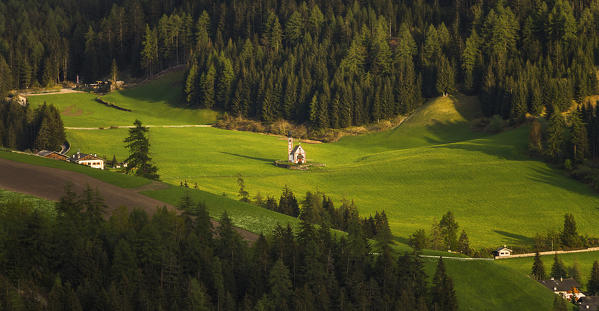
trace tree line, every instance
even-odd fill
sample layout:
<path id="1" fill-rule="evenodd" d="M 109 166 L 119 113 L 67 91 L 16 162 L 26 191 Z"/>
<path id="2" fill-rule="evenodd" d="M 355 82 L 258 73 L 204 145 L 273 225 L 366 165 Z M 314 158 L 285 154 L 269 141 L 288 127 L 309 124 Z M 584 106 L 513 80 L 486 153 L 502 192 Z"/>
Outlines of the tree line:
<path id="1" fill-rule="evenodd" d="M 88 188 L 79 195 L 68 188 L 54 209 L 45 210 L 21 201 L 9 201 L 0 205 L 0 226 L 3 230 L 0 241 L 0 308 L 14 310 L 111 310 L 158 309 L 206 310 L 389 310 L 458 310 L 452 279 L 447 275 L 443 261 L 439 260 L 436 271 L 429 283 L 420 257 L 408 254 L 394 255 L 388 247 L 382 247 L 379 255 L 374 255 L 358 223 L 354 223 L 346 236 L 335 238 L 326 226 L 316 227 L 302 220 L 296 229 L 279 226 L 267 236 L 262 235 L 253 243 L 247 243 L 236 232 L 226 212 L 221 217 L 219 226 L 213 227 L 205 205 L 184 196 L 176 211 L 158 208 L 151 214 L 139 209 L 117 208 L 109 217 L 100 193 Z"/>
<path id="2" fill-rule="evenodd" d="M 264 208 L 280 213 L 295 217 L 308 223 L 316 225 L 324 225 L 337 230 L 348 232 L 351 225 L 356 224 L 360 225 L 363 235 L 368 239 L 374 239 L 387 243 L 393 238 L 385 211 L 380 212 L 376 211 L 374 216 L 360 217 L 357 207 L 353 201 L 343 200 L 340 208 L 335 208 L 333 200 L 325 194 L 320 192 L 307 192 L 303 200 L 298 201 L 292 190 L 285 186 L 278 201 L 274 196 L 267 196 L 265 200 L 258 192 L 253 201 L 249 199 L 249 194 L 245 189 L 244 181 L 242 177 L 238 177 L 238 183 L 240 186 L 239 195 L 242 201 L 255 204 Z"/>
<path id="3" fill-rule="evenodd" d="M 579 106 L 568 113 L 562 113 L 555 109 L 546 119 L 534 120 L 531 126 L 529 137 L 529 149 L 533 155 L 541 156 L 547 160 L 564 167 L 572 177 L 591 185 L 595 190 L 599 191 L 599 168 L 595 162 L 599 157 L 599 116 L 596 103 L 589 103 Z"/>
<path id="4" fill-rule="evenodd" d="M 335 128 L 366 123 L 411 111 L 423 102 L 423 98 L 462 92 L 479 96 L 486 116 L 496 115 L 518 122 L 528 113 L 538 115 L 554 109 L 565 111 L 573 101 L 581 103 L 598 88 L 595 70 L 598 60 L 599 5 L 595 2 L 562 0 L 542 1 L 523 0 L 515 2 L 437 0 L 407 1 L 375 0 L 371 1 L 327 0 L 300 1 L 294 0 L 270 1 L 121 0 L 110 2 L 83 0 L 74 5 L 67 1 L 48 2 L 37 0 L 19 1 L 11 0 L 0 3 L 0 86 L 0 96 L 10 89 L 52 84 L 80 76 L 85 82 L 108 76 L 113 61 L 123 71 L 135 76 L 148 75 L 177 64 L 187 64 L 186 81 L 182 88 L 189 106 L 222 109 L 230 114 L 258 119 L 268 123 L 280 118 L 310 125 L 312 129 Z"/>
<path id="5" fill-rule="evenodd" d="M 59 151 L 66 138 L 64 127 L 58 109 L 53 105 L 44 104 L 33 110 L 27 105 L 23 106 L 13 100 L 6 102 L 0 101 L 0 147 L 6 147 L 11 149 L 26 150 L 46 150 Z"/>

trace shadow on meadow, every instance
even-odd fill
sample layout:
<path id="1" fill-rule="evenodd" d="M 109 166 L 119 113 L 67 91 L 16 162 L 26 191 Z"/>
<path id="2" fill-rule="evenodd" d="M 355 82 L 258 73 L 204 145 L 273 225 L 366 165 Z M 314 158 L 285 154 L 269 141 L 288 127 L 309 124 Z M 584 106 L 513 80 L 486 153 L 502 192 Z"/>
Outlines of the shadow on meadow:
<path id="1" fill-rule="evenodd" d="M 448 121 L 442 122 L 434 119 L 431 120 L 432 124 L 425 126 L 426 130 L 431 134 L 424 137 L 424 138 L 428 144 L 435 145 L 453 143 L 461 142 L 474 139 L 481 138 L 488 136 L 486 133 L 473 131 L 471 128 L 471 123 L 467 121 Z"/>
<path id="2" fill-rule="evenodd" d="M 271 159 L 258 157 L 254 157 L 252 156 L 239 154 L 227 152 L 220 152 L 220 153 L 229 155 L 233 156 L 238 157 L 249 159 L 264 162 L 266 162 L 271 165 L 275 160 L 276 159 Z"/>
<path id="3" fill-rule="evenodd" d="M 170 72 L 155 80 L 148 81 L 140 85 L 125 89 L 119 92 L 121 96 L 130 98 L 137 101 L 142 101 L 150 103 L 155 102 L 164 102 L 171 107 L 180 108 L 188 108 L 186 104 L 182 87 L 184 78 L 184 70 L 179 70 L 181 71 Z"/>
<path id="4" fill-rule="evenodd" d="M 582 183 L 568 176 L 562 171 L 556 168 L 551 167 L 546 170 L 544 169 L 532 168 L 534 175 L 528 177 L 534 182 L 544 183 L 556 187 L 558 187 L 577 194 L 589 197 L 595 198 L 599 198 L 599 194 L 594 191 L 591 186 Z"/>
<path id="5" fill-rule="evenodd" d="M 506 245 L 510 245 L 527 246 L 534 245 L 534 239 L 526 236 L 514 233 L 504 231 L 500 230 L 493 230 L 494 232 L 503 236 L 507 238 L 505 241 Z"/>

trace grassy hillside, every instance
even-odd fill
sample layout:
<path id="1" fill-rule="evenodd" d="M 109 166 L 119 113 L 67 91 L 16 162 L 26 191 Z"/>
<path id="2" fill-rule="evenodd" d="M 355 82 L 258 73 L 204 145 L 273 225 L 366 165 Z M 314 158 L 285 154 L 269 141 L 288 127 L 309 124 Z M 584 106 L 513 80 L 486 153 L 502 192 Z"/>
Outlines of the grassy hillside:
<path id="1" fill-rule="evenodd" d="M 571 268 L 577 263 L 579 270 L 582 284 L 585 289 L 590 276 L 593 263 L 595 260 L 599 261 L 599 252 L 590 252 L 586 253 L 561 254 L 557 256 L 562 261 L 567 268 Z M 532 268 L 534 257 L 528 257 L 526 258 L 515 258 L 495 261 L 497 264 L 512 268 L 524 274 L 530 274 Z M 548 255 L 544 256 L 541 256 L 546 273 L 549 274 L 551 270 L 551 267 L 554 261 L 554 255 Z"/>
<path id="2" fill-rule="evenodd" d="M 532 311 L 543 310 L 551 310 L 554 297 L 554 294 L 538 283 L 517 271 L 511 268 L 498 265 L 494 262 L 482 261 L 466 261 L 444 260 L 447 271 L 453 280 L 460 310 L 528 310 Z M 432 278 L 436 269 L 437 259 L 425 259 L 425 268 L 428 276 Z"/>
<path id="3" fill-rule="evenodd" d="M 54 213 L 54 202 L 43 199 L 29 195 L 0 189 L 0 205 L 12 201 L 19 201 L 28 203 L 32 206 L 47 212 Z"/>
<path id="4" fill-rule="evenodd" d="M 456 292 L 460 306 L 460 310 L 509 310 L 515 307 L 519 310 L 545 310 L 550 308 L 553 297 L 551 293 L 521 273 L 519 267 L 514 268 L 504 266 L 505 261 L 496 262 L 480 261 L 463 261 L 445 260 L 449 275 L 453 278 Z M 177 204 L 186 191 L 196 201 L 202 201 L 207 204 L 210 215 L 217 218 L 225 211 L 230 214 L 234 224 L 254 232 L 263 232 L 267 234 L 279 223 L 287 223 L 296 224 L 297 220 L 287 216 L 279 214 L 251 205 L 240 202 L 228 195 L 218 195 L 198 190 L 172 186 L 165 189 L 148 191 L 142 193 L 171 204 Z M 33 204 L 52 205 L 49 202 L 15 193 L 0 190 L 0 202 L 8 198 L 16 198 L 30 200 Z M 17 154 L 12 154 L 14 159 L 38 165 L 47 165 L 61 162 L 49 160 L 32 161 L 33 157 Z M 100 175 L 93 176 L 109 182 L 114 182 L 114 178 L 105 178 L 108 174 L 125 180 L 131 177 L 111 172 L 104 172 Z M 432 277 L 436 264 L 436 259 L 424 259 L 427 274 Z M 85 169 L 82 173 L 101 172 L 81 167 Z M 427 254 L 442 254 L 439 252 L 427 252 Z M 407 250 L 403 246 L 395 250 Z M 7 153 L 0 153 L 5 157 Z M 65 167 L 58 167 L 62 169 L 69 169 Z"/>
<path id="5" fill-rule="evenodd" d="M 309 160 L 325 163 L 327 168 L 308 172 L 292 171 L 272 166 L 272 161 L 286 157 L 286 140 L 282 137 L 209 128 L 155 128 L 150 131 L 153 156 L 163 180 L 176 185 L 183 180 L 198 184 L 200 189 L 213 193 L 234 196 L 237 190 L 236 179 L 237 174 L 244 176 L 249 191 L 253 196 L 258 192 L 278 196 L 282 187 L 288 185 L 301 196 L 307 191 L 322 190 L 339 202 L 343 198 L 355 199 L 363 216 L 384 209 L 389 217 L 392 230 L 401 241 L 418 228 L 429 229 L 431 224 L 449 209 L 454 212 L 461 227 L 467 231 L 474 246 L 529 244 L 536 233 L 558 228 L 561 224 L 565 205 L 575 216 L 581 232 L 591 235 L 599 235 L 599 228 L 591 221 L 599 216 L 599 211 L 588 207 L 599 205 L 599 197 L 586 186 L 571 179 L 544 163 L 531 160 L 526 153 L 528 129 L 524 127 L 491 136 L 470 130 L 469 120 L 478 114 L 476 101 L 471 97 L 456 98 L 439 98 L 426 105 L 400 127 L 392 131 L 357 137 L 347 137 L 334 144 L 303 144 Z M 122 142 L 128 131 L 122 129 L 103 131 L 69 131 L 68 136 L 73 148 L 107 155 L 110 159 L 114 153 L 120 161 L 127 155 Z"/>
<path id="6" fill-rule="evenodd" d="M 55 105 L 60 109 L 65 126 L 70 127 L 103 127 L 132 125 L 135 119 L 140 119 L 147 125 L 207 124 L 215 122 L 217 113 L 213 111 L 204 109 L 192 109 L 180 108 L 183 101 L 182 94 L 179 86 L 183 78 L 183 70 L 167 74 L 159 80 L 151 81 L 135 88 L 114 92 L 102 97 L 106 101 L 110 102 L 118 106 L 132 110 L 132 112 L 123 111 L 103 105 L 95 101 L 96 95 L 88 93 L 78 93 L 55 95 L 32 96 L 28 98 L 33 107 L 46 103 Z"/>

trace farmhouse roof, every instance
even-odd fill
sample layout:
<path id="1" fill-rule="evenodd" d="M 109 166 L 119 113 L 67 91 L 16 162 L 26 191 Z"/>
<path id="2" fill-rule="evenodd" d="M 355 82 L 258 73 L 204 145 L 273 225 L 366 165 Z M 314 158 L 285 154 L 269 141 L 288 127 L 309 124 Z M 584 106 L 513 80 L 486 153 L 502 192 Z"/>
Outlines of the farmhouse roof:
<path id="1" fill-rule="evenodd" d="M 56 158 L 65 160 L 68 158 L 67 156 L 57 152 L 53 151 L 45 150 L 40 150 L 36 155 L 46 158 Z"/>
<path id="2" fill-rule="evenodd" d="M 578 301 L 579 307 L 580 305 L 580 310 L 584 310 L 595 311 L 599 310 L 599 296 L 584 296 L 586 297 L 581 297 Z"/>
<path id="3" fill-rule="evenodd" d="M 508 250 L 506 251 L 512 252 L 512 250 L 508 248 L 504 245 L 504 246 L 497 249 L 496 252 L 499 252 L 503 250 Z"/>
<path id="4" fill-rule="evenodd" d="M 103 160 L 103 159 L 94 154 L 94 155 L 77 152 L 78 153 L 74 154 L 71 158 L 71 161 L 77 162 L 81 161 L 90 160 Z"/>
<path id="5" fill-rule="evenodd" d="M 541 280 L 540 283 L 549 289 L 555 292 L 570 291 L 574 289 L 575 288 L 580 288 L 580 284 L 575 280 L 573 278 L 557 279 L 551 278 L 553 279 L 545 280 Z"/>
<path id="6" fill-rule="evenodd" d="M 47 150 L 42 150 L 37 153 L 38 157 L 39 156 L 45 157 L 55 152 Z"/>

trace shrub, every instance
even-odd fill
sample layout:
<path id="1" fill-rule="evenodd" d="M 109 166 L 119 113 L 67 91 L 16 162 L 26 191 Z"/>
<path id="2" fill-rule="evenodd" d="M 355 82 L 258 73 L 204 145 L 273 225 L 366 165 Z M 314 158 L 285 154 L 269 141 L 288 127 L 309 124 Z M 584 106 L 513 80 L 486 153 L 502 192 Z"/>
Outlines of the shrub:
<path id="1" fill-rule="evenodd" d="M 490 120 L 488 125 L 486 126 L 485 131 L 489 132 L 490 133 L 497 133 L 501 131 L 505 126 L 505 122 L 501 116 L 499 115 L 493 115 Z"/>

